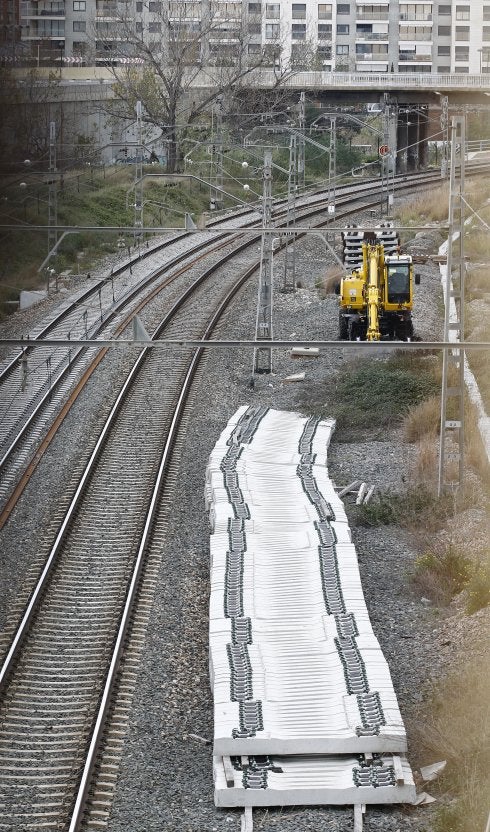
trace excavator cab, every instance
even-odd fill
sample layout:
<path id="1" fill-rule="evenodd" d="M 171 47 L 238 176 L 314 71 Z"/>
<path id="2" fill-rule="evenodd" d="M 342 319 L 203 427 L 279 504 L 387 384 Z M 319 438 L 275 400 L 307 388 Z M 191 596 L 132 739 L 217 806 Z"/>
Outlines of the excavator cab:
<path id="1" fill-rule="evenodd" d="M 399 304 L 410 303 L 411 299 L 411 267 L 409 263 L 403 263 L 389 264 L 387 267 L 387 302 L 390 304 Z"/>

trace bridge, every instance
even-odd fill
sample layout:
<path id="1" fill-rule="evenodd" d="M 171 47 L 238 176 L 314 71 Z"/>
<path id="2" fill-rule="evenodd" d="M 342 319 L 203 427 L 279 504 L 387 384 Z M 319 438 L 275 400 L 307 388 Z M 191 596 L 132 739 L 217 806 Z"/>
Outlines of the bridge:
<path id="1" fill-rule="evenodd" d="M 442 141 L 445 137 L 441 128 L 441 114 L 447 127 L 451 113 L 479 111 L 490 107 L 490 74 L 467 75 L 463 74 L 396 73 L 353 73 L 310 71 L 295 71 L 282 76 L 279 86 L 293 93 L 303 91 L 312 93 L 323 109 L 329 110 L 338 106 L 382 102 L 386 118 L 382 143 L 391 149 L 392 166 L 400 172 L 416 169 L 425 165 L 429 138 Z M 53 88 L 53 99 L 68 106 L 75 119 L 90 132 L 89 127 L 99 103 L 112 97 L 112 85 L 115 79 L 113 68 L 97 66 L 82 67 L 70 65 L 59 68 Z M 206 67 L 189 80 L 188 90 L 197 93 L 222 85 L 226 68 Z M 241 87 L 266 90 L 276 88 L 279 80 L 279 71 L 272 69 L 256 69 L 241 82 Z M 37 74 L 42 85 L 49 77 L 49 69 L 40 69 Z M 26 70 L 14 69 L 13 74 L 21 81 Z"/>

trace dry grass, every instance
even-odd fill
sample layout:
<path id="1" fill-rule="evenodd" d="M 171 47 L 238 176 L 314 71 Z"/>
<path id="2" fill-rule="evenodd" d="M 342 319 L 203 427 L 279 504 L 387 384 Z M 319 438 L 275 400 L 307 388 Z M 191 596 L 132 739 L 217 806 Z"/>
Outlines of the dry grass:
<path id="1" fill-rule="evenodd" d="M 479 178 L 477 179 L 467 179 L 465 185 L 466 200 L 474 207 L 480 206 L 490 198 L 490 180 L 486 178 Z"/>
<path id="2" fill-rule="evenodd" d="M 449 193 L 447 185 L 441 185 L 440 187 L 409 202 L 402 206 L 399 211 L 399 217 L 402 225 L 412 225 L 420 224 L 421 221 L 429 221 L 434 222 L 447 220 L 448 214 L 448 207 Z"/>
<path id="3" fill-rule="evenodd" d="M 435 435 L 424 435 L 418 442 L 415 456 L 410 469 L 410 479 L 416 487 L 422 486 L 428 489 L 432 493 L 434 493 L 438 477 L 438 443 Z"/>
<path id="4" fill-rule="evenodd" d="M 465 288 L 470 295 L 478 293 L 478 294 L 490 292 L 490 269 L 487 267 L 469 265 L 467 270 Z"/>
<path id="5" fill-rule="evenodd" d="M 403 427 L 405 439 L 410 442 L 415 442 L 427 437 L 432 439 L 432 443 L 439 432 L 440 418 L 440 399 L 439 395 L 434 395 L 416 405 L 410 407 L 403 421 Z"/>
<path id="6" fill-rule="evenodd" d="M 456 801 L 439 809 L 433 832 L 483 832 L 488 814 L 488 795 L 490 788 L 490 699 L 488 687 L 488 650 L 483 649 L 483 655 L 468 661 L 447 677 L 435 693 L 430 715 L 419 722 L 422 727 L 417 733 L 416 742 L 428 761 L 447 760 L 448 766 L 440 785 L 442 791 L 449 790 L 456 797 Z"/>
<path id="7" fill-rule="evenodd" d="M 490 485 L 490 473 L 487 454 L 481 434 L 478 425 L 478 417 L 476 409 L 471 402 L 467 402 L 465 410 L 465 448 L 466 462 L 481 478 L 483 483 Z"/>
<path id="8" fill-rule="evenodd" d="M 472 260 L 477 262 L 482 261 L 487 261 L 490 257 L 490 249 L 489 232 L 486 230 L 479 230 L 474 231 L 469 234 L 470 242 L 465 245 L 470 251 L 470 255 Z"/>

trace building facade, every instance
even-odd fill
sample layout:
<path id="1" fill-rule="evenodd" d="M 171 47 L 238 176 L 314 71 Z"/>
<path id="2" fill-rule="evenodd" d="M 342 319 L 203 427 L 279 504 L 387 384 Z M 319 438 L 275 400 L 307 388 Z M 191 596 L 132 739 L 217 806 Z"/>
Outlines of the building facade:
<path id="1" fill-rule="evenodd" d="M 253 61 L 266 49 L 271 65 L 301 69 L 318 69 L 326 71 L 420 73 L 490 73 L 490 0 L 454 0 L 444 3 L 421 0 L 378 0 L 374 4 L 358 0 L 339 3 L 320 3 L 316 0 L 265 2 L 258 0 L 172 0 L 167 6 L 167 18 L 172 16 L 191 33 L 198 33 L 201 22 L 210 11 L 221 20 L 214 33 L 208 32 L 199 59 L 212 64 L 232 59 L 238 47 Z M 20 0 L 19 13 L 22 41 L 30 46 L 31 60 L 42 66 L 46 61 L 93 64 L 120 59 L 125 50 L 117 34 L 117 23 L 120 13 L 133 20 L 139 31 L 150 39 L 162 36 L 161 13 L 164 0 Z M 0 0 L 4 5 L 15 0 Z"/>

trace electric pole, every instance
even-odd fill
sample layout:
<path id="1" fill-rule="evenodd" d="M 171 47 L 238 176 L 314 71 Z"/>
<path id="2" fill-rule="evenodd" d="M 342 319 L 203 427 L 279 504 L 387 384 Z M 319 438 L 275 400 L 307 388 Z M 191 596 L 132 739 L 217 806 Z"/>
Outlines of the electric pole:
<path id="1" fill-rule="evenodd" d="M 273 256 L 272 235 L 268 233 L 262 233 L 261 254 L 257 312 L 256 323 L 255 340 L 260 341 L 271 341 L 273 336 L 272 325 L 273 278 Z M 270 228 L 272 215 L 272 151 L 266 151 L 264 155 L 263 182 L 263 219 L 262 226 L 264 230 Z M 254 373 L 270 373 L 272 368 L 272 353 L 271 346 L 254 348 Z"/>

